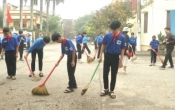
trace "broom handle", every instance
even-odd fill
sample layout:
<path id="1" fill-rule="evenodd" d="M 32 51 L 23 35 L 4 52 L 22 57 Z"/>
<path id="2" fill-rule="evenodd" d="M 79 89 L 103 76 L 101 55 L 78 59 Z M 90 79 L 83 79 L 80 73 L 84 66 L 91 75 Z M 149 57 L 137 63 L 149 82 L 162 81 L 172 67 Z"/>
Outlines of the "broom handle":
<path id="1" fill-rule="evenodd" d="M 160 56 L 155 50 L 151 48 L 156 54 L 163 63 L 163 60 Z"/>
<path id="2" fill-rule="evenodd" d="M 33 77 L 35 75 L 33 75 L 30 67 L 27 59 L 24 60 L 26 61 L 29 71 L 30 71 L 30 75 Z"/>
<path id="3" fill-rule="evenodd" d="M 81 47 L 84 49 L 82 49 L 85 53 L 87 57 L 89 57 L 85 49 L 86 48 Z"/>
<path id="4" fill-rule="evenodd" d="M 52 69 L 51 71 L 42 84 L 38 86 L 42 86 L 45 85 L 45 84 L 53 72 L 56 67 L 56 64 Z M 61 61 L 59 60 L 57 63 L 59 63 Z"/>
<path id="5" fill-rule="evenodd" d="M 96 67 L 94 72 L 93 73 L 89 82 L 89 85 L 91 83 L 94 76 L 100 64 L 100 62 L 98 62 L 98 65 Z"/>

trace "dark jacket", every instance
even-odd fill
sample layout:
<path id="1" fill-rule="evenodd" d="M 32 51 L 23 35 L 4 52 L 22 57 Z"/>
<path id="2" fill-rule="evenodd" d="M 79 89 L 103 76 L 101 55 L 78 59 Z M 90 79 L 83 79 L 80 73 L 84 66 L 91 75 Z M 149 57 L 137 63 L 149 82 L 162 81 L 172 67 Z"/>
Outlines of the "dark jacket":
<path id="1" fill-rule="evenodd" d="M 165 45 L 167 46 L 165 47 L 170 48 L 175 46 L 175 36 L 173 34 L 169 34 L 168 36 L 167 34 L 165 41 L 169 42 L 170 43 Z"/>
<path id="2" fill-rule="evenodd" d="M 129 37 L 127 34 L 127 33 L 124 32 L 123 35 L 125 36 L 126 42 L 126 47 L 124 55 L 126 55 L 126 52 L 128 49 Z"/>

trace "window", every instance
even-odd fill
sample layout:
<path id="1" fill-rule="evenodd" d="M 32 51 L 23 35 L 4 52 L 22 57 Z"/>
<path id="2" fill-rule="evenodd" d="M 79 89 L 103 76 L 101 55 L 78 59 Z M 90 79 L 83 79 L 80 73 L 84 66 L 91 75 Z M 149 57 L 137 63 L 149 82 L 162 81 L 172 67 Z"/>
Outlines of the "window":
<path id="1" fill-rule="evenodd" d="M 144 33 L 147 33 L 148 29 L 148 13 L 144 13 Z"/>
<path id="2" fill-rule="evenodd" d="M 166 23 L 166 27 L 170 27 L 170 11 L 167 11 L 167 18 Z"/>

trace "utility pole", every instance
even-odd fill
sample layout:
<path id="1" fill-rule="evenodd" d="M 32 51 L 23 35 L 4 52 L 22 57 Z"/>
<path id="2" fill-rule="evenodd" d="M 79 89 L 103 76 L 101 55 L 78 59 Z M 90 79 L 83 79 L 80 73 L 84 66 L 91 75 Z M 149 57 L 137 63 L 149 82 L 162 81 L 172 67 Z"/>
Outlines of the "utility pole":
<path id="1" fill-rule="evenodd" d="M 6 4 L 6 0 L 3 0 L 3 27 L 6 27 L 7 25 L 6 16 L 7 18 L 6 14 L 7 10 Z"/>
<path id="2" fill-rule="evenodd" d="M 31 10 L 30 8 L 31 11 L 30 16 L 31 17 L 30 20 L 30 28 L 33 32 L 33 10 L 34 0 L 31 0 L 30 5 Z M 35 19 L 36 19 L 36 18 L 35 17 Z"/>
<path id="3" fill-rule="evenodd" d="M 23 0 L 20 0 L 20 28 L 22 31 L 23 27 Z"/>
<path id="4" fill-rule="evenodd" d="M 42 27 L 43 19 L 42 21 L 43 17 L 43 0 L 40 0 L 40 31 L 42 31 Z"/>
<path id="5" fill-rule="evenodd" d="M 140 51 L 141 44 L 140 43 L 141 41 L 141 37 L 140 39 L 141 35 L 141 0 L 137 0 L 137 51 Z"/>

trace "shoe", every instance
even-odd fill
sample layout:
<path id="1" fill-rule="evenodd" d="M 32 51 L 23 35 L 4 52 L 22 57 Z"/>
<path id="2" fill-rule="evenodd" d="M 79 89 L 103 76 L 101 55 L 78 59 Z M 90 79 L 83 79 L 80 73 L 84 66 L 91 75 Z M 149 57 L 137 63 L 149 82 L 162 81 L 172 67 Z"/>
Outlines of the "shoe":
<path id="1" fill-rule="evenodd" d="M 153 65 L 154 66 L 155 66 L 154 62 Z"/>
<path id="2" fill-rule="evenodd" d="M 16 80 L 15 76 L 12 76 L 11 78 L 12 80 Z"/>
<path id="3" fill-rule="evenodd" d="M 160 67 L 161 70 L 165 70 L 165 67 L 163 66 Z"/>
<path id="4" fill-rule="evenodd" d="M 153 66 L 151 63 L 149 66 Z"/>
<path id="5" fill-rule="evenodd" d="M 171 66 L 167 68 L 173 69 L 174 67 L 175 66 Z"/>
<path id="6" fill-rule="evenodd" d="M 5 78 L 10 79 L 11 79 L 11 76 L 8 76 Z"/>
<path id="7" fill-rule="evenodd" d="M 30 74 L 29 77 L 32 77 Z M 34 72 L 33 75 L 35 75 Z"/>
<path id="8" fill-rule="evenodd" d="M 82 64 L 83 62 L 82 61 L 78 61 L 78 63 Z"/>

